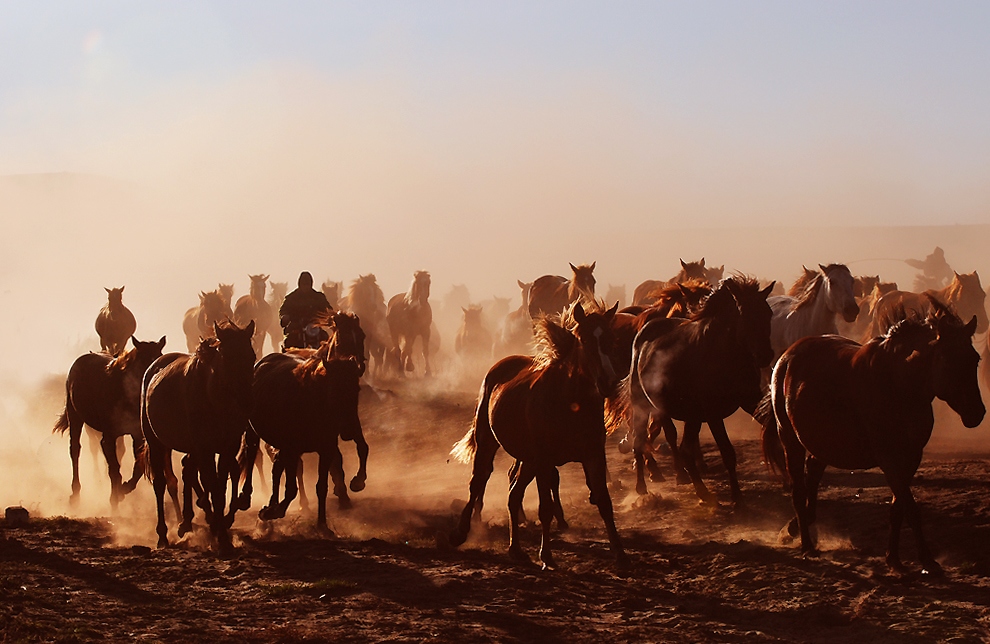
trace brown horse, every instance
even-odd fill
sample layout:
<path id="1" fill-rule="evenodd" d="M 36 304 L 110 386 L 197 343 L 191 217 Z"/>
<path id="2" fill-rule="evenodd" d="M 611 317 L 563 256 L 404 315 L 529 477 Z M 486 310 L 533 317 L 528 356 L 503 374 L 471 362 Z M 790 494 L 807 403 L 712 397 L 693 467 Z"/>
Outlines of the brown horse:
<path id="1" fill-rule="evenodd" d="M 131 311 L 122 304 L 122 294 L 125 287 L 105 289 L 108 295 L 108 304 L 102 308 L 96 319 L 95 328 L 100 338 L 101 350 L 116 355 L 125 349 L 128 338 L 132 337 L 136 330 L 136 321 Z"/>
<path id="2" fill-rule="evenodd" d="M 334 281 L 328 279 L 321 284 L 321 289 L 332 309 L 336 310 L 340 308 L 340 301 L 342 286 L 343 286 L 342 282 Z"/>
<path id="3" fill-rule="evenodd" d="M 267 283 L 269 275 L 249 275 L 251 282 L 249 294 L 238 298 L 233 311 L 233 321 L 237 324 L 243 326 L 253 320 L 255 324 L 255 334 L 253 340 L 253 347 L 256 355 L 260 356 L 264 354 L 264 343 L 269 330 L 275 320 L 275 313 L 265 298 Z"/>
<path id="4" fill-rule="evenodd" d="M 952 308 L 961 318 L 966 319 L 976 315 L 977 323 L 976 332 L 981 333 L 988 329 L 988 321 L 985 305 L 986 294 L 982 287 L 978 273 L 975 271 L 968 274 L 953 273 L 953 279 L 946 288 L 918 293 L 899 291 L 889 292 L 881 297 L 874 307 L 874 314 L 868 337 L 875 337 L 883 335 L 902 317 L 901 311 L 913 312 L 925 316 L 931 311 L 931 296 Z"/>
<path id="5" fill-rule="evenodd" d="M 760 369 L 770 364 L 772 353 L 770 342 L 770 309 L 767 301 L 772 285 L 761 290 L 757 280 L 734 276 L 722 281 L 697 313 L 689 319 L 662 318 L 653 320 L 644 325 L 635 338 L 628 387 L 632 446 L 637 456 L 637 492 L 647 492 L 641 465 L 643 447 L 649 436 L 648 429 L 652 415 L 662 426 L 677 418 L 685 423 L 680 455 L 700 498 L 714 503 L 714 497 L 702 481 L 696 465 L 700 452 L 699 437 L 701 424 L 708 423 L 727 468 L 733 502 L 741 502 L 741 495 L 735 470 L 736 458 L 724 426 L 724 419 L 741 407 L 752 413 L 762 397 Z"/>
<path id="6" fill-rule="evenodd" d="M 187 342 L 188 353 L 194 353 L 200 345 L 202 339 L 214 337 L 214 325 L 219 322 L 232 316 L 228 306 L 224 301 L 218 289 L 208 293 L 200 292 L 200 305 L 187 310 L 184 316 L 182 326 Z"/>
<path id="7" fill-rule="evenodd" d="M 269 306 L 271 311 L 275 312 L 279 311 L 288 291 L 288 282 L 270 282 L 271 292 L 268 300 Z M 276 352 L 280 351 L 284 339 L 284 335 L 280 324 L 271 324 L 269 328 L 269 334 L 272 350 Z"/>
<path id="8" fill-rule="evenodd" d="M 489 358 L 492 352 L 493 340 L 491 332 L 485 327 L 483 319 L 483 309 L 479 306 L 471 306 L 462 309 L 463 315 L 462 323 L 455 338 L 455 352 L 464 359 L 473 360 L 480 358 Z"/>
<path id="9" fill-rule="evenodd" d="M 531 354 L 533 349 L 533 324 L 529 312 L 529 296 L 533 283 L 527 283 L 517 280 L 517 284 L 521 290 L 521 303 L 520 307 L 509 313 L 505 318 L 495 337 L 493 348 L 493 357 L 497 359 L 512 354 Z"/>
<path id="10" fill-rule="evenodd" d="M 366 344 L 369 356 L 374 362 L 373 370 L 374 376 L 381 376 L 384 372 L 385 354 L 389 346 L 389 330 L 386 318 L 387 308 L 382 290 L 377 283 L 374 273 L 360 276 L 352 282 L 344 302 L 342 302 L 342 308 L 355 314 L 360 320 L 360 325 L 366 336 Z"/>
<path id="11" fill-rule="evenodd" d="M 388 303 L 386 317 L 392 340 L 391 349 L 398 352 L 402 369 L 400 373 L 414 370 L 412 355 L 416 339 L 421 338 L 425 369 L 425 375 L 429 377 L 432 373 L 430 362 L 430 347 L 432 316 L 432 311 L 429 301 L 431 279 L 427 271 L 416 271 L 410 287 L 406 293 L 393 296 Z"/>
<path id="12" fill-rule="evenodd" d="M 111 486 L 110 506 L 115 512 L 120 500 L 135 487 L 143 471 L 140 455 L 144 444 L 139 418 L 141 379 L 148 366 L 162 355 L 165 337 L 156 342 L 142 342 L 132 337 L 133 348 L 116 358 L 104 353 L 88 353 L 77 358 L 70 369 L 66 381 L 66 400 L 64 409 L 52 431 L 69 432 L 72 467 L 72 494 L 69 502 L 75 506 L 78 502 L 80 487 L 78 467 L 81 431 L 84 423 L 101 434 L 101 446 L 107 462 Z M 116 447 L 118 438 L 131 436 L 134 459 L 132 478 L 123 484 Z"/>
<path id="13" fill-rule="evenodd" d="M 237 455 L 248 426 L 255 355 L 252 345 L 255 324 L 252 320 L 244 329 L 227 320 L 214 327 L 215 339 L 203 340 L 195 355 L 169 353 L 156 360 L 146 371 L 143 382 L 141 410 L 141 425 L 147 442 L 150 471 L 156 495 L 158 516 L 157 531 L 159 548 L 168 546 L 163 500 L 166 483 L 166 462 L 170 460 L 172 449 L 185 453 L 183 472 L 185 506 L 179 536 L 190 530 L 193 511 L 189 501 L 191 487 L 204 490 L 200 502 L 222 556 L 233 548 L 228 530 L 236 512 L 250 507 L 250 475 L 239 497 L 236 489 L 244 467 L 238 463 Z M 227 478 L 233 482 L 229 513 L 225 515 Z M 253 463 L 249 461 L 245 463 L 248 473 Z"/>
<path id="14" fill-rule="evenodd" d="M 881 282 L 878 277 L 875 282 L 871 278 L 862 282 L 863 288 L 870 287 L 863 297 L 856 296 L 860 311 L 855 321 L 850 324 L 841 319 L 837 320 L 837 328 L 840 335 L 861 342 L 867 341 L 873 337 L 870 333 L 873 322 L 876 306 L 881 297 L 887 293 L 898 290 L 895 282 Z M 854 281 L 854 294 L 856 288 Z"/>
<path id="15" fill-rule="evenodd" d="M 634 291 L 633 300 L 633 306 L 648 306 L 654 302 L 656 293 L 666 287 L 694 280 L 705 281 L 711 284 L 716 284 L 723 278 L 724 270 L 724 265 L 717 267 L 706 267 L 704 256 L 698 262 L 686 262 L 680 260 L 681 269 L 674 277 L 667 281 L 647 280 L 638 285 Z"/>
<path id="16" fill-rule="evenodd" d="M 591 264 L 576 266 L 569 264 L 573 274 L 570 280 L 560 276 L 550 275 L 545 275 L 535 280 L 531 288 L 528 307 L 531 319 L 535 319 L 544 315 L 555 315 L 560 313 L 570 304 L 577 301 L 594 305 L 595 299 L 595 289 L 596 281 L 593 274 L 596 262 Z"/>
<path id="17" fill-rule="evenodd" d="M 550 544 L 550 525 L 556 509 L 552 496 L 557 466 L 570 462 L 581 462 L 593 501 L 604 521 L 612 548 L 620 562 L 626 559 L 615 525 L 612 505 L 606 481 L 604 398 L 613 391 L 617 379 L 606 354 L 611 342 L 610 323 L 616 308 L 604 313 L 585 313 L 581 303 L 574 303 L 572 316 L 564 314 L 565 324 L 573 316 L 573 331 L 545 317 L 537 321 L 538 357 L 512 356 L 496 363 L 485 378 L 473 426 L 450 452 L 463 462 L 473 461 L 470 497 L 450 538 L 455 547 L 466 540 L 473 517 L 480 518 L 485 488 L 492 472 L 494 457 L 500 446 L 521 463 L 516 468 L 509 495 L 510 555 L 525 559 L 518 537 L 518 520 L 524 492 L 529 483 L 536 477 L 540 497 L 539 514 L 543 533 L 540 558 L 546 568 L 554 565 Z"/>
<path id="18" fill-rule="evenodd" d="M 978 323 L 975 317 L 966 325 L 932 298 L 932 311 L 925 320 L 914 316 L 892 327 L 887 335 L 862 345 L 838 336 L 807 337 L 791 346 L 775 365 L 770 392 L 762 405 L 766 462 L 773 464 L 782 446 L 796 515 L 787 528 L 792 537 L 800 533 L 802 552 L 817 553 L 808 528 L 816 521 L 817 489 L 826 465 L 848 470 L 880 468 L 893 493 L 889 539 L 886 560 L 891 568 L 900 570 L 899 542 L 901 525 L 905 516 L 917 540 L 919 557 L 926 571 L 936 573 L 940 571 L 923 538 L 919 514 L 910 486 L 935 423 L 931 403 L 936 396 L 949 404 L 967 427 L 976 427 L 986 414 L 977 382 L 978 355 L 971 342 Z"/>

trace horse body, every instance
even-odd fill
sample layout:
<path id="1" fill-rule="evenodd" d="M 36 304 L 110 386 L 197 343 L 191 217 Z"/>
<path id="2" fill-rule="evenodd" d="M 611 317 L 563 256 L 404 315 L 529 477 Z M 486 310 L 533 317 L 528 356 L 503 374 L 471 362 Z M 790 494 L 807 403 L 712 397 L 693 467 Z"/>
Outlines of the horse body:
<path id="1" fill-rule="evenodd" d="M 493 347 L 493 357 L 498 358 L 512 354 L 528 354 L 532 353 L 533 333 L 533 323 L 529 311 L 529 296 L 533 283 L 527 283 L 517 280 L 517 284 L 521 290 L 521 306 L 507 314 L 496 335 Z"/>
<path id="2" fill-rule="evenodd" d="M 390 334 L 386 318 L 387 308 L 382 290 L 377 283 L 374 273 L 358 277 L 350 286 L 343 308 L 352 312 L 360 319 L 360 324 L 366 336 L 366 342 L 369 355 L 374 361 L 374 373 L 379 376 L 384 372 L 385 354 L 389 346 Z"/>
<path id="3" fill-rule="evenodd" d="M 803 552 L 816 552 L 808 527 L 816 520 L 817 489 L 826 465 L 846 470 L 881 468 L 893 492 L 887 562 L 893 568 L 900 569 L 899 537 L 902 520 L 906 517 L 916 537 L 922 564 L 930 571 L 940 570 L 923 540 L 919 514 L 909 487 L 935 424 L 931 403 L 938 396 L 960 415 L 966 427 L 976 427 L 986 414 L 976 377 L 978 355 L 971 343 L 977 322 L 975 316 L 967 326 L 945 308 L 939 307 L 925 322 L 912 318 L 894 327 L 887 335 L 862 345 L 838 336 L 807 337 L 789 348 L 775 366 L 768 400 L 772 407 L 764 419 L 764 448 L 768 463 L 774 463 L 773 455 L 782 447 L 796 515 L 788 527 L 792 537 L 800 533 Z"/>
<path id="4" fill-rule="evenodd" d="M 570 280 L 560 276 L 550 275 L 545 275 L 535 280 L 530 290 L 528 309 L 531 318 L 535 319 L 544 315 L 555 315 L 560 313 L 570 304 L 576 301 L 581 301 L 586 304 L 595 302 L 595 289 L 596 281 L 593 274 L 596 262 L 589 265 L 582 265 L 576 266 L 569 264 L 572 271 L 572 276 Z"/>
<path id="5" fill-rule="evenodd" d="M 904 316 L 902 312 L 926 315 L 931 309 L 930 295 L 940 302 L 951 307 L 963 320 L 975 315 L 977 319 L 976 332 L 981 333 L 988 329 L 988 321 L 985 305 L 986 294 L 980 282 L 978 272 L 966 274 L 953 273 L 953 279 L 947 286 L 939 290 L 930 290 L 920 293 L 893 291 L 882 296 L 875 305 L 873 321 L 870 330 L 870 337 L 882 336 L 898 321 Z"/>
<path id="6" fill-rule="evenodd" d="M 190 487 L 201 483 L 205 498 L 200 499 L 212 531 L 222 554 L 232 548 L 228 530 L 236 510 L 250 507 L 250 484 L 246 485 L 240 498 L 235 499 L 242 470 L 236 458 L 248 423 L 255 356 L 252 346 L 254 321 L 242 329 L 227 320 L 215 326 L 215 339 L 204 340 L 194 355 L 173 353 L 162 356 L 149 367 L 144 376 L 141 412 L 141 425 L 147 440 L 151 474 L 157 498 L 159 547 L 168 546 L 167 529 L 164 517 L 163 498 L 166 482 L 166 463 L 174 449 L 190 456 L 183 460 L 186 504 L 179 536 L 191 528 L 192 509 L 189 503 Z M 233 492 L 229 514 L 225 516 L 227 478 L 232 480 Z"/>
<path id="7" fill-rule="evenodd" d="M 425 271 L 416 271 L 411 285 L 407 293 L 394 296 L 388 302 L 386 317 L 392 340 L 392 349 L 398 351 L 401 366 L 400 373 L 413 370 L 412 354 L 416 338 L 421 338 L 426 376 L 431 375 L 430 354 L 430 346 L 432 319 L 432 310 L 429 302 L 430 288 L 430 274 Z"/>
<path id="8" fill-rule="evenodd" d="M 541 502 L 539 512 L 543 531 L 540 558 L 546 566 L 553 566 L 549 532 L 556 508 L 553 498 L 553 485 L 557 478 L 556 467 L 568 462 L 582 462 L 593 502 L 598 508 L 606 527 L 612 548 L 621 561 L 625 556 L 614 523 L 613 510 L 606 483 L 604 404 L 603 392 L 611 392 L 616 377 L 605 354 L 611 341 L 610 321 L 615 312 L 585 314 L 579 302 L 573 307 L 574 332 L 546 318 L 538 322 L 543 353 L 539 357 L 511 356 L 496 363 L 485 377 L 474 424 L 467 434 L 452 450 L 452 454 L 463 461 L 474 460 L 470 486 L 471 496 L 451 537 L 452 543 L 459 545 L 466 540 L 473 517 L 480 517 L 485 487 L 492 471 L 494 457 L 500 446 L 517 459 L 509 497 L 510 533 L 510 554 L 525 558 L 518 540 L 518 519 L 525 487 L 536 478 Z"/>
<path id="9" fill-rule="evenodd" d="M 144 444 L 139 418 L 141 379 L 147 367 L 161 355 L 166 340 L 163 336 L 158 342 L 141 342 L 132 338 L 133 349 L 115 358 L 105 353 L 91 353 L 80 356 L 72 365 L 66 379 L 66 400 L 65 407 L 55 426 L 54 431 L 69 431 L 73 476 L 70 503 L 77 504 L 80 488 L 78 466 L 81 430 L 84 423 L 101 434 L 100 444 L 107 462 L 111 486 L 111 507 L 115 511 L 120 500 L 135 487 L 143 471 L 140 453 Z M 116 448 L 117 438 L 131 436 L 134 456 L 134 466 L 131 479 L 123 484 Z"/>
<path id="10" fill-rule="evenodd" d="M 108 296 L 108 304 L 102 308 L 96 319 L 95 328 L 100 338 L 101 349 L 113 355 L 117 355 L 125 349 L 127 341 L 136 332 L 136 321 L 131 311 L 122 304 L 122 294 L 125 287 L 106 289 Z"/>
<path id="11" fill-rule="evenodd" d="M 275 320 L 275 313 L 265 298 L 267 282 L 270 275 L 250 275 L 251 284 L 249 294 L 238 298 L 233 311 L 233 321 L 241 327 L 253 320 L 255 324 L 254 336 L 252 342 L 255 353 L 260 356 L 264 354 L 264 344 L 270 328 Z"/>
<path id="12" fill-rule="evenodd" d="M 183 319 L 183 331 L 186 337 L 188 353 L 194 353 L 199 346 L 202 339 L 215 337 L 214 325 L 222 320 L 231 318 L 233 314 L 230 310 L 229 305 L 224 302 L 219 290 L 208 292 L 200 292 L 200 305 L 187 310 Z"/>
<path id="13" fill-rule="evenodd" d="M 493 343 L 493 337 L 491 333 L 485 326 L 483 320 L 483 309 L 479 306 L 472 306 L 463 309 L 463 320 L 455 338 L 455 352 L 464 358 L 469 359 L 487 358 L 491 355 Z"/>

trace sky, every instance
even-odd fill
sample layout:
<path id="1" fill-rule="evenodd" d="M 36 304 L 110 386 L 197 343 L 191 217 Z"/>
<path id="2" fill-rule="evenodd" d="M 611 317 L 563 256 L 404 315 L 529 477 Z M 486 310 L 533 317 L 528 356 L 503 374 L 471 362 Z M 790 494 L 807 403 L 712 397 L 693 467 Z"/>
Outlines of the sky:
<path id="1" fill-rule="evenodd" d="M 806 264 L 924 256 L 938 242 L 969 271 L 988 240 L 962 234 L 943 240 L 921 232 L 895 248 L 864 241 L 823 251 L 773 237 L 775 245 L 740 232 L 770 227 L 861 227 L 990 224 L 990 4 L 983 2 L 286 2 L 0 2 L 0 296 L 6 310 L 22 311 L 57 290 L 63 316 L 43 333 L 67 355 L 93 343 L 92 319 L 105 300 L 104 287 L 125 285 L 149 338 L 176 334 L 182 311 L 218 282 L 236 281 L 243 295 L 250 272 L 292 282 L 300 270 L 343 281 L 375 271 L 387 295 L 404 290 L 417 268 L 433 271 L 436 299 L 453 283 L 467 283 L 476 301 L 495 295 L 517 297 L 516 280 L 567 271 L 567 263 L 598 263 L 601 285 L 673 276 L 680 256 L 789 281 Z M 29 335 L 36 321 L 22 318 L 0 324 L 1 336 Z M 891 267 L 882 263 L 859 266 L 876 273 Z M 66 366 L 47 357 L 53 371 Z"/>

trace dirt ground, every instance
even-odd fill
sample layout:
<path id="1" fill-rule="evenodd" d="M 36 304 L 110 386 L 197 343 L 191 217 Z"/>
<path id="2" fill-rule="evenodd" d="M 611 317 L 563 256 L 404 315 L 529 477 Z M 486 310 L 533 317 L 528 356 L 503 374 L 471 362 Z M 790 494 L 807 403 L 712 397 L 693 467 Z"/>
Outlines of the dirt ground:
<path id="1" fill-rule="evenodd" d="M 500 455 L 486 498 L 484 522 L 460 549 L 450 549 L 445 537 L 467 495 L 469 466 L 448 461 L 447 450 L 466 430 L 473 412 L 474 394 L 407 388 L 381 396 L 368 393 L 361 408 L 371 449 L 368 489 L 352 496 L 355 508 L 343 514 L 329 501 L 334 539 L 317 536 L 314 513 L 294 505 L 286 518 L 267 526 L 257 520 L 257 509 L 266 503 L 267 483 L 260 483 L 252 509 L 237 518 L 233 558 L 215 557 L 202 529 L 177 543 L 172 522 L 172 548 L 156 549 L 151 487 L 144 481 L 111 519 L 108 510 L 77 516 L 34 516 L 23 528 L 0 523 L 0 640 L 96 641 L 506 641 L 973 642 L 990 640 L 990 446 L 985 427 L 963 431 L 944 414 L 914 486 L 929 539 L 946 571 L 943 578 L 921 575 L 911 534 L 905 528 L 902 555 L 914 572 L 897 576 L 883 563 L 890 495 L 879 472 L 854 473 L 829 470 L 823 483 L 819 533 L 822 556 L 802 559 L 795 544 L 781 544 L 777 533 L 791 516 L 788 498 L 761 464 L 757 428 L 749 418 L 733 417 L 730 432 L 739 455 L 746 508 L 730 509 L 724 469 L 710 439 L 705 444 L 708 478 L 725 506 L 701 507 L 689 486 L 651 481 L 651 496 L 636 496 L 628 461 L 609 442 L 618 527 L 633 564 L 624 570 L 616 567 L 595 508 L 589 505 L 579 465 L 562 468 L 562 503 L 572 527 L 554 540 L 558 569 L 547 571 L 508 559 L 505 503 L 507 458 Z M 525 548 L 536 562 L 540 528 L 534 522 L 524 530 Z M 107 498 L 95 474 L 82 491 L 95 504 Z M 355 470 L 352 445 L 344 444 L 348 473 Z M 68 455 L 59 470 L 68 497 Z M 527 513 L 535 518 L 535 489 L 527 495 Z"/>

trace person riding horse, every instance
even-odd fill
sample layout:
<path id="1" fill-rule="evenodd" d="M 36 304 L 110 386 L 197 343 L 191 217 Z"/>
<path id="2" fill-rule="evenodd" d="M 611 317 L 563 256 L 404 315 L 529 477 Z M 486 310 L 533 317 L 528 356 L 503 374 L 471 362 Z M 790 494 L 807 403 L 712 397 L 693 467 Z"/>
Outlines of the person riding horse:
<path id="1" fill-rule="evenodd" d="M 329 337 L 326 331 L 313 322 L 320 317 L 333 311 L 324 293 L 313 288 L 313 278 L 310 273 L 303 271 L 298 278 L 298 288 L 286 295 L 279 311 L 280 323 L 284 331 L 285 337 L 283 348 L 316 348 Z"/>
<path id="2" fill-rule="evenodd" d="M 915 290 L 919 292 L 927 290 L 937 290 L 945 287 L 951 282 L 954 274 L 952 269 L 945 259 L 944 250 L 937 246 L 924 260 L 910 259 L 904 260 L 908 265 L 921 271 L 915 278 Z"/>

